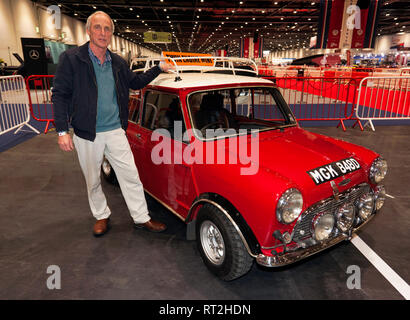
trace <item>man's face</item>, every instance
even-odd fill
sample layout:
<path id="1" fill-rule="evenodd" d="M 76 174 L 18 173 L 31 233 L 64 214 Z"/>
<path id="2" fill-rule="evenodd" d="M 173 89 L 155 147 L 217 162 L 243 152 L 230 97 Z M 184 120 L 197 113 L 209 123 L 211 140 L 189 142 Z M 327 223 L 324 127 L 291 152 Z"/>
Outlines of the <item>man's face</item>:
<path id="1" fill-rule="evenodd" d="M 112 33 L 112 28 L 111 21 L 106 15 L 102 14 L 98 14 L 92 17 L 91 22 L 90 29 L 87 29 L 87 34 L 89 35 L 91 43 L 100 48 L 105 49 L 107 48 L 111 41 Z"/>

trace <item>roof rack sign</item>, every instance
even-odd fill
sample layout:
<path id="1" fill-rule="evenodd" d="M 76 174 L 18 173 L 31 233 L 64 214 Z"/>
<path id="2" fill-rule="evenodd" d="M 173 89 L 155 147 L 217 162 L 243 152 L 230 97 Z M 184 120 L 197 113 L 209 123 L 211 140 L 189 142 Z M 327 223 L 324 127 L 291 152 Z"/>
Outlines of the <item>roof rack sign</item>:
<path id="1" fill-rule="evenodd" d="M 214 62 L 211 55 L 209 54 L 190 53 L 178 52 L 166 52 L 162 51 L 162 56 L 172 58 L 179 58 L 174 60 L 177 65 L 188 65 L 213 66 Z M 167 63 L 174 64 L 169 60 L 171 59 L 167 59 Z M 185 60 L 184 57 L 188 57 Z"/>

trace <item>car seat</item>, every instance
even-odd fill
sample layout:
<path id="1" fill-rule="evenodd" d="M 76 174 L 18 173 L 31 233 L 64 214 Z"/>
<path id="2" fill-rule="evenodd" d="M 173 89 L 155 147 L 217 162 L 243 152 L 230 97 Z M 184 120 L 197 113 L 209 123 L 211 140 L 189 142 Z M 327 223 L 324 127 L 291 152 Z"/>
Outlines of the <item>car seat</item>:
<path id="1" fill-rule="evenodd" d="M 195 120 L 196 128 L 200 130 L 212 123 L 219 124 L 223 126 L 223 128 L 236 128 L 235 120 L 231 113 L 223 107 L 223 103 L 224 97 L 220 94 L 208 94 L 203 96 L 199 109 L 195 116 Z"/>

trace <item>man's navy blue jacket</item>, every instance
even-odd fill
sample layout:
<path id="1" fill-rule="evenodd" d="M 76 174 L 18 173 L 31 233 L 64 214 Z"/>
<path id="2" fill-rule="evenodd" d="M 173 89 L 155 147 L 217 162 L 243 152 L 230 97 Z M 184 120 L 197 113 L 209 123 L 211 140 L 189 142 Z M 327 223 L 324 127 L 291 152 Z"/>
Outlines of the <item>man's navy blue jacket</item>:
<path id="1" fill-rule="evenodd" d="M 84 139 L 94 141 L 96 135 L 97 101 L 98 96 L 96 78 L 93 66 L 89 55 L 87 43 L 77 48 L 70 49 L 64 52 L 60 55 L 59 62 L 55 76 L 52 92 L 52 100 L 54 108 L 54 112 L 55 124 L 57 132 L 64 131 L 68 131 L 68 123 L 70 122 L 76 135 Z M 112 62 L 112 69 L 115 82 L 120 119 L 122 128 L 126 131 L 128 123 L 128 115 L 129 89 L 137 90 L 143 88 L 161 73 L 161 69 L 157 65 L 143 74 L 136 74 L 130 70 L 125 60 L 110 51 Z"/>

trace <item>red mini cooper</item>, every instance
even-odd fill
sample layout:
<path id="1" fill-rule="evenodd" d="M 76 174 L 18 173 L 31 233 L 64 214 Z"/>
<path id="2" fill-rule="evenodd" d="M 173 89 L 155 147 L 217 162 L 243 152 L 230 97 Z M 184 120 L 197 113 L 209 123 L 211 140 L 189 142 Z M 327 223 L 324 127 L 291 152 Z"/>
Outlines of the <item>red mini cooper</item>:
<path id="1" fill-rule="evenodd" d="M 255 259 L 259 265 L 271 267 L 283 266 L 295 262 L 352 237 L 353 233 L 366 224 L 385 203 L 385 189 L 381 183 L 387 171 L 387 164 L 378 154 L 363 147 L 307 131 L 299 127 L 291 110 L 274 84 L 270 81 L 256 77 L 257 69 L 243 66 L 242 59 L 214 58 L 212 67 L 177 67 L 176 73 L 161 74 L 141 92 L 131 92 L 129 122 L 127 134 L 145 191 L 187 224 L 187 240 L 196 240 L 202 259 L 211 272 L 227 282 L 248 273 Z M 103 176 L 110 182 L 115 182 L 115 174 L 106 159 L 102 167 Z M 178 59 L 171 59 L 177 65 Z"/>

